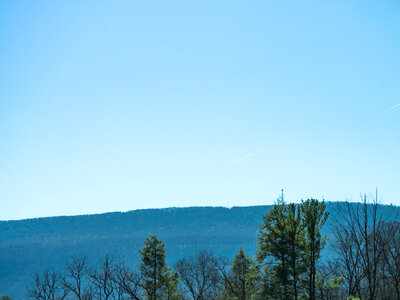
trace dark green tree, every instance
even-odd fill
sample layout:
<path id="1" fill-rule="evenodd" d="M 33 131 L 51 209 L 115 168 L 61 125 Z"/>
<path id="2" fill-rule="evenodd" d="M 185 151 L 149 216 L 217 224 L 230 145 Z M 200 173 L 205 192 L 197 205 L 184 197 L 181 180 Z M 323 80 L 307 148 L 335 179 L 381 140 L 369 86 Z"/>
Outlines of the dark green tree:
<path id="1" fill-rule="evenodd" d="M 305 294 L 306 288 L 304 281 L 304 276 L 307 270 L 306 256 L 307 244 L 306 240 L 307 232 L 307 227 L 303 215 L 302 205 L 290 204 L 285 204 L 282 191 L 282 196 L 264 217 L 260 230 L 258 245 L 257 259 L 262 266 L 264 271 L 263 286 L 264 296 L 270 294 L 272 298 L 285 299 L 293 299 L 297 300 L 300 296 Z M 272 278 L 265 278 L 269 276 Z"/>
<path id="2" fill-rule="evenodd" d="M 258 242 L 257 259 L 263 270 L 267 270 L 269 272 L 263 272 L 263 283 L 269 282 L 269 286 L 264 285 L 263 289 L 268 291 L 270 297 L 277 299 L 293 299 L 293 293 L 289 278 L 290 274 L 289 248 L 287 234 L 287 210 L 282 193 L 282 197 L 278 199 L 276 203 L 263 218 L 263 223 L 261 224 Z"/>
<path id="3" fill-rule="evenodd" d="M 306 265 L 304 260 L 304 256 L 306 248 L 305 237 L 306 236 L 305 225 L 303 221 L 301 211 L 301 207 L 292 203 L 287 205 L 286 206 L 287 213 L 286 214 L 286 230 L 285 230 L 288 248 L 288 259 L 290 266 L 290 280 L 292 284 L 294 299 L 297 300 L 299 296 L 304 290 L 301 280 L 302 276 L 306 270 Z"/>
<path id="4" fill-rule="evenodd" d="M 180 295 L 177 290 L 179 281 L 177 273 L 172 272 L 166 262 L 166 251 L 165 244 L 154 235 L 150 235 L 150 237 L 146 239 L 144 247 L 139 251 L 141 259 L 140 268 L 142 279 L 142 287 L 149 300 L 166 299 L 179 299 Z"/>
<path id="5" fill-rule="evenodd" d="M 225 286 L 224 297 L 227 299 L 242 300 L 246 300 L 255 299 L 258 293 L 261 276 L 258 267 L 254 261 L 248 256 L 241 247 L 234 259 L 230 272 L 225 276 Z"/>
<path id="6" fill-rule="evenodd" d="M 308 289 L 309 299 L 314 300 L 316 299 L 316 273 L 317 275 L 316 267 L 317 261 L 320 257 L 320 253 L 323 248 L 326 237 L 321 235 L 321 230 L 328 217 L 329 213 L 325 211 L 326 207 L 324 201 L 320 202 L 316 199 L 312 198 L 302 202 L 301 208 L 303 220 L 306 227 L 306 233 L 305 237 L 306 245 L 306 249 L 305 256 L 308 267 Z"/>

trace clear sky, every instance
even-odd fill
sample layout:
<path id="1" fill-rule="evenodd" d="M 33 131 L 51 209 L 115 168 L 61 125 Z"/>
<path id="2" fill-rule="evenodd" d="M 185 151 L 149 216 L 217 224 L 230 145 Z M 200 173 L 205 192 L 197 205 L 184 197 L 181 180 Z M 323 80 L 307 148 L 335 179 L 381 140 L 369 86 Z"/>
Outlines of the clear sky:
<path id="1" fill-rule="evenodd" d="M 17 219 L 31 217 L 93 213 L 176 206 L 247 206 L 273 203 L 283 187 L 288 201 L 296 202 L 311 196 L 332 201 L 349 199 L 358 200 L 360 193 L 379 190 L 382 202 L 400 205 L 400 104 L 400 64 L 400 1 L 340 1 L 97 1 L 0 1 L 0 219 Z"/>

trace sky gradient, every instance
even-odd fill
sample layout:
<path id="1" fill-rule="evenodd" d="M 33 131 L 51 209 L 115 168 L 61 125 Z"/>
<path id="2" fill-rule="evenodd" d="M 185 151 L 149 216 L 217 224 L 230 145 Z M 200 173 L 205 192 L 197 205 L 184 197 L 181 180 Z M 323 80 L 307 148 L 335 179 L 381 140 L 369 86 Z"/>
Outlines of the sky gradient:
<path id="1" fill-rule="evenodd" d="M 362 192 L 371 193 L 378 187 L 382 202 L 399 205 L 400 159 L 400 55 L 400 1 L 100 1 L 0 1 L 0 220 L 47 216 L 82 214 L 177 206 L 247 206 L 273 203 L 283 187 L 288 202 L 297 202 L 308 197 L 324 198 L 328 201 L 358 200 Z"/>

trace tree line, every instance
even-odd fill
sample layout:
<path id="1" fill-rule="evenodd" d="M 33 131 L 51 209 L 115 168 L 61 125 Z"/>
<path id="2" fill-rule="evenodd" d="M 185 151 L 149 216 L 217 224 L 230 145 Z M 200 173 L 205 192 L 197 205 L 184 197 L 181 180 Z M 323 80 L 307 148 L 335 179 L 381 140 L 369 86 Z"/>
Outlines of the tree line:
<path id="1" fill-rule="evenodd" d="M 130 266 L 123 260 L 108 254 L 96 265 L 89 265 L 87 256 L 72 256 L 61 272 L 47 270 L 34 274 L 31 282 L 27 283 L 27 297 L 38 300 L 75 299 L 81 300 L 142 299 L 155 300 L 190 299 L 199 300 L 218 299 L 222 300 L 291 299 L 396 299 L 400 300 L 400 225 L 394 217 L 389 220 L 382 217 L 377 196 L 370 202 L 365 195 L 361 203 L 346 203 L 346 209 L 335 213 L 335 229 L 330 241 L 321 232 L 329 216 L 324 202 L 316 199 L 308 199 L 298 204 L 286 203 L 282 195 L 265 215 L 259 231 L 256 257 L 251 257 L 240 247 L 233 260 L 222 257 L 216 257 L 211 251 L 203 250 L 191 257 L 179 259 L 172 267 L 167 264 L 167 251 L 165 243 L 153 234 L 144 241 L 143 249 L 139 250 L 140 262 L 136 267 Z M 329 251 L 329 259 L 321 259 L 321 252 L 327 244 L 329 245 L 325 251 Z"/>

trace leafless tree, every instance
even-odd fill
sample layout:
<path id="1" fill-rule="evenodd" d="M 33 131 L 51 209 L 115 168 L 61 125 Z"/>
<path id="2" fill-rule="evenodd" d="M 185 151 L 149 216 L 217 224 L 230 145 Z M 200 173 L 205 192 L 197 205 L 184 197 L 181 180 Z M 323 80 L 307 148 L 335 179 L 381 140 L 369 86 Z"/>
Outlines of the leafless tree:
<path id="1" fill-rule="evenodd" d="M 83 256 L 82 257 L 74 256 L 66 265 L 64 281 L 64 285 L 67 290 L 76 296 L 78 300 L 84 300 L 84 298 L 87 298 L 87 292 L 84 288 L 85 281 L 87 274 L 87 258 Z"/>
<path id="2" fill-rule="evenodd" d="M 33 278 L 31 285 L 27 289 L 28 293 L 28 297 L 33 298 L 39 300 L 63 300 L 67 295 L 67 291 L 68 290 L 64 289 L 62 276 L 59 273 L 50 271 L 46 269 L 42 274 L 36 273 Z"/>
<path id="3" fill-rule="evenodd" d="M 125 294 L 131 299 L 139 300 L 142 299 L 141 294 L 141 280 L 139 275 L 133 271 L 130 270 L 122 260 L 115 265 L 113 279 L 116 285 L 122 294 Z"/>
<path id="4" fill-rule="evenodd" d="M 377 195 L 372 201 L 368 201 L 365 194 L 362 203 L 351 203 L 347 202 L 346 211 L 340 214 L 340 221 L 337 226 L 336 239 L 334 245 L 337 255 L 335 263 L 337 268 L 341 268 L 343 275 L 347 281 L 349 294 L 371 300 L 378 299 L 380 294 L 380 286 L 383 279 L 383 273 L 382 271 L 390 238 L 390 235 L 385 233 L 386 226 L 381 213 Z"/>
<path id="5" fill-rule="evenodd" d="M 341 225 L 336 228 L 335 235 L 335 240 L 333 244 L 333 247 L 336 253 L 336 257 L 330 264 L 330 268 L 336 273 L 345 277 L 346 281 L 348 295 L 359 296 L 361 295 L 361 282 L 363 278 L 363 274 L 361 268 L 361 255 L 357 246 L 354 240 L 355 238 L 355 233 L 352 229 Z"/>
<path id="6" fill-rule="evenodd" d="M 382 246 L 386 249 L 384 257 L 385 266 L 383 271 L 387 278 L 389 289 L 397 300 L 400 300 L 400 223 L 398 221 L 385 223 L 384 230 L 386 237 L 387 244 Z M 394 293 L 392 292 L 394 288 Z"/>
<path id="7" fill-rule="evenodd" d="M 96 299 L 101 300 L 108 300 L 112 296 L 115 291 L 115 283 L 113 279 L 114 275 L 114 260 L 111 255 L 107 254 L 101 261 L 99 265 L 95 268 L 90 269 L 88 273 L 90 280 L 90 287 L 92 294 Z"/>
<path id="8" fill-rule="evenodd" d="M 202 250 L 193 258 L 180 260 L 176 263 L 175 267 L 183 284 L 184 284 L 187 290 L 194 300 L 198 300 L 215 299 L 219 292 L 222 280 L 218 267 L 218 261 L 210 251 Z"/>

